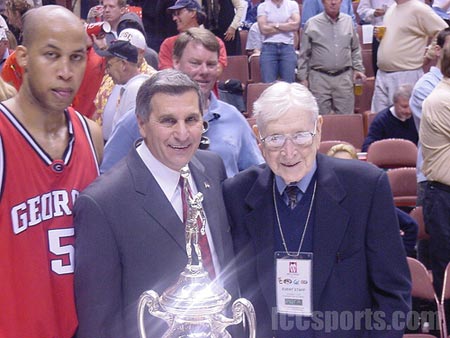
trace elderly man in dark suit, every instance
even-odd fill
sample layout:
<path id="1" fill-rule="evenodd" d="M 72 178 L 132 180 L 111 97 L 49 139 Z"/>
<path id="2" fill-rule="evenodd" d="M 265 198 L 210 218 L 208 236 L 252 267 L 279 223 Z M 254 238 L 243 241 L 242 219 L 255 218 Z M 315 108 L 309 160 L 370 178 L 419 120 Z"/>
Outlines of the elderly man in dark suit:
<path id="1" fill-rule="evenodd" d="M 79 196 L 75 205 L 76 257 L 75 285 L 77 310 L 79 321 L 78 337 L 92 338 L 139 337 L 136 317 L 138 300 L 143 291 L 152 289 L 160 294 L 177 280 L 187 261 L 180 176 L 180 169 L 188 163 L 191 174 L 190 185 L 193 194 L 203 193 L 203 208 L 206 214 L 206 235 L 210 253 L 210 265 L 219 281 L 232 295 L 237 296 L 237 283 L 231 264 L 233 259 L 232 244 L 220 185 L 226 176 L 225 168 L 219 156 L 211 152 L 197 150 L 203 129 L 202 110 L 198 84 L 182 73 L 174 70 L 166 70 L 158 73 L 142 84 L 137 96 L 136 113 L 139 127 L 143 140 L 139 140 L 124 160 L 113 169 L 98 179 Z M 168 327 L 163 320 L 152 317 L 147 326 L 147 337 L 161 337 Z"/>
<path id="2" fill-rule="evenodd" d="M 253 302 L 257 316 L 257 338 L 319 337 L 401 337 L 405 326 L 405 317 L 410 308 L 410 277 L 401 241 L 391 192 L 386 174 L 373 166 L 356 160 L 344 160 L 328 157 L 317 153 L 320 141 L 322 121 L 315 99 L 305 86 L 278 82 L 267 89 L 255 103 L 256 125 L 254 129 L 260 140 L 260 146 L 267 164 L 251 168 L 225 181 L 224 186 L 225 202 L 229 215 L 236 258 L 239 263 L 238 277 L 242 295 Z"/>

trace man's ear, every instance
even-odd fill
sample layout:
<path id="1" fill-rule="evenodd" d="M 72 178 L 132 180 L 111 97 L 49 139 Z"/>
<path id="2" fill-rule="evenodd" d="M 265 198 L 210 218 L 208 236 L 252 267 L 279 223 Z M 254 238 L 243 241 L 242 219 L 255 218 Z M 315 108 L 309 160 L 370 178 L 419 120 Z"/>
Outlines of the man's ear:
<path id="1" fill-rule="evenodd" d="M 28 51 L 26 47 L 22 45 L 19 45 L 15 50 L 15 52 L 16 60 L 19 66 L 24 69 L 24 72 L 26 70 L 28 59 Z"/>
<path id="2" fill-rule="evenodd" d="M 176 70 L 179 70 L 179 63 L 180 63 L 178 58 L 173 57 L 172 60 L 173 64 L 173 68 Z"/>
<path id="3" fill-rule="evenodd" d="M 138 125 L 139 131 L 140 134 L 143 139 L 144 137 L 145 139 L 146 135 L 144 127 L 145 123 L 146 125 L 146 121 L 144 121 L 142 117 L 138 115 L 137 118 Z"/>
<path id="4" fill-rule="evenodd" d="M 252 124 L 251 127 L 256 138 L 258 143 L 259 143 L 260 137 L 259 129 L 258 128 L 256 124 Z"/>

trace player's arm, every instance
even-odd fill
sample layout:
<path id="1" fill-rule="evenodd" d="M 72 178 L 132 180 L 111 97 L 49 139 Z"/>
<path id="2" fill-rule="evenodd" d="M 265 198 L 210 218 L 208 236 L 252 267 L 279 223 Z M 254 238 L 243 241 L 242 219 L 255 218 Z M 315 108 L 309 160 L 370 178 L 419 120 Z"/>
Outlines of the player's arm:
<path id="1" fill-rule="evenodd" d="M 92 138 L 94 145 L 97 157 L 99 167 L 102 161 L 103 157 L 104 142 L 103 139 L 102 131 L 99 125 L 93 121 L 89 119 L 86 119 Z"/>

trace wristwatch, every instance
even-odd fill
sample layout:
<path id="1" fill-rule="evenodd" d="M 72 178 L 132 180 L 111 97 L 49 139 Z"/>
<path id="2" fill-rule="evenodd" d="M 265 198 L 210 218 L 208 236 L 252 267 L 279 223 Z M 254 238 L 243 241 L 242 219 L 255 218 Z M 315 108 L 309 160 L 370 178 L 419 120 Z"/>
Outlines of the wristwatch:
<path id="1" fill-rule="evenodd" d="M 275 26 L 276 29 L 279 29 L 280 24 L 278 23 L 276 23 Z"/>

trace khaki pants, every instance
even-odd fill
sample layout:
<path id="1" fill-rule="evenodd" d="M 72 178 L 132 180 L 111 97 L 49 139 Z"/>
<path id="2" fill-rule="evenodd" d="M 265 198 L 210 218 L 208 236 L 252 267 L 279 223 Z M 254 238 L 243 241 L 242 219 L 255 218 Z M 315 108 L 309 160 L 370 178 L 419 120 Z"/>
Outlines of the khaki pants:
<path id="1" fill-rule="evenodd" d="M 354 114 L 354 101 L 355 103 L 353 88 L 353 74 L 352 69 L 337 76 L 331 76 L 312 70 L 309 72 L 309 78 L 308 80 L 310 89 L 317 101 L 319 108 L 319 113 L 322 115 L 330 114 L 333 110 L 337 114 Z"/>

